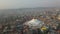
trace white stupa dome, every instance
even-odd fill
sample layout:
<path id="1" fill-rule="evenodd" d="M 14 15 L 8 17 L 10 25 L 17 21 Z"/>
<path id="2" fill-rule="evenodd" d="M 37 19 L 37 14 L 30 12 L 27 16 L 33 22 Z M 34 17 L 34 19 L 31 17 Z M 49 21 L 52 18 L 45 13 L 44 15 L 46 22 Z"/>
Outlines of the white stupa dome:
<path id="1" fill-rule="evenodd" d="M 35 27 L 39 28 L 45 23 L 37 19 L 33 19 L 25 23 L 24 24 L 29 26 L 30 28 Z"/>

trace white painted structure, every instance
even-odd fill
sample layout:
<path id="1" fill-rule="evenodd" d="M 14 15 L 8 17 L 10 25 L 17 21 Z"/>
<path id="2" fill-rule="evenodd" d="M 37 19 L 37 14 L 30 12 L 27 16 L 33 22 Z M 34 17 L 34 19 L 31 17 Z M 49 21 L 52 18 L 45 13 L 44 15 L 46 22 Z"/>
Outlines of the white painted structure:
<path id="1" fill-rule="evenodd" d="M 32 19 L 32 20 L 25 22 L 24 25 L 27 25 L 31 28 L 35 27 L 36 28 L 40 28 L 43 24 L 44 26 L 44 22 L 41 21 L 37 19 Z"/>

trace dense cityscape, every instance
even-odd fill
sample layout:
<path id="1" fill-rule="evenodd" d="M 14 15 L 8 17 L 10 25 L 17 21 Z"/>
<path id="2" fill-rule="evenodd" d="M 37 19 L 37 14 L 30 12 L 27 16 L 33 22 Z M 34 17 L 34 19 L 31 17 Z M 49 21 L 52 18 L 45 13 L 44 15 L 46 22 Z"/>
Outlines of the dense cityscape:
<path id="1" fill-rule="evenodd" d="M 21 9 L 17 10 L 16 8 L 14 11 L 16 11 L 12 13 L 11 11 L 12 14 L 9 14 L 9 12 L 6 16 L 5 14 L 0 15 L 0 34 L 60 34 L 60 10 L 58 9 L 53 8 L 55 9 L 51 8 L 47 9 L 49 8 L 44 9 L 46 8 L 42 9 L 38 8 L 37 9 L 33 8 L 34 9 L 30 8 L 30 11 L 27 7 L 27 9 Z M 22 25 L 28 21 L 33 20 L 31 19 L 36 19 L 40 21 L 44 22 L 44 25 L 41 26 L 41 28 L 28 28 L 30 27 L 26 25 Z M 46 28 L 46 31 L 41 32 L 41 29 L 45 26 L 49 28 Z M 20 13 L 18 12 L 17 14 L 17 11 L 20 11 Z M 22 12 L 22 11 L 26 11 L 27 12 Z M 38 23 L 37 21 L 36 23 Z M 5 11 L 5 10 L 4 9 L 4 11 Z M 13 11 L 14 10 L 12 10 L 12 11 Z M 38 31 L 38 32 L 37 33 L 37 31 Z"/>

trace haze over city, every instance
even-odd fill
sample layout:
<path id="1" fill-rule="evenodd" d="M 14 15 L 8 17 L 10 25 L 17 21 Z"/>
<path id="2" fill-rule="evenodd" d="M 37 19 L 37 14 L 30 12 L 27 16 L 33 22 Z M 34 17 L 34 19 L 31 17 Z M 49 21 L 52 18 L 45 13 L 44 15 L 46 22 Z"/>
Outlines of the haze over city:
<path id="1" fill-rule="evenodd" d="M 60 0 L 0 0 L 0 34 L 60 34 Z"/>
<path id="2" fill-rule="evenodd" d="M 60 0 L 0 0 L 0 9 L 10 9 L 23 8 L 28 8 L 41 7 L 60 7 Z"/>

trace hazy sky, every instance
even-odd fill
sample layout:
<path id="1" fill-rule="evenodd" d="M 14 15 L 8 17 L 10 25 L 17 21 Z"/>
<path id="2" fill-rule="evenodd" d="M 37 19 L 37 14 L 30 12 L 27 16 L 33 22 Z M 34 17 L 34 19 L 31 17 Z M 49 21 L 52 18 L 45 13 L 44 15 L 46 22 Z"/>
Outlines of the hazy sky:
<path id="1" fill-rule="evenodd" d="M 0 9 L 4 9 L 13 8 L 24 8 L 37 7 L 51 7 L 55 6 L 56 7 L 60 6 L 60 0 L 0 0 Z"/>

